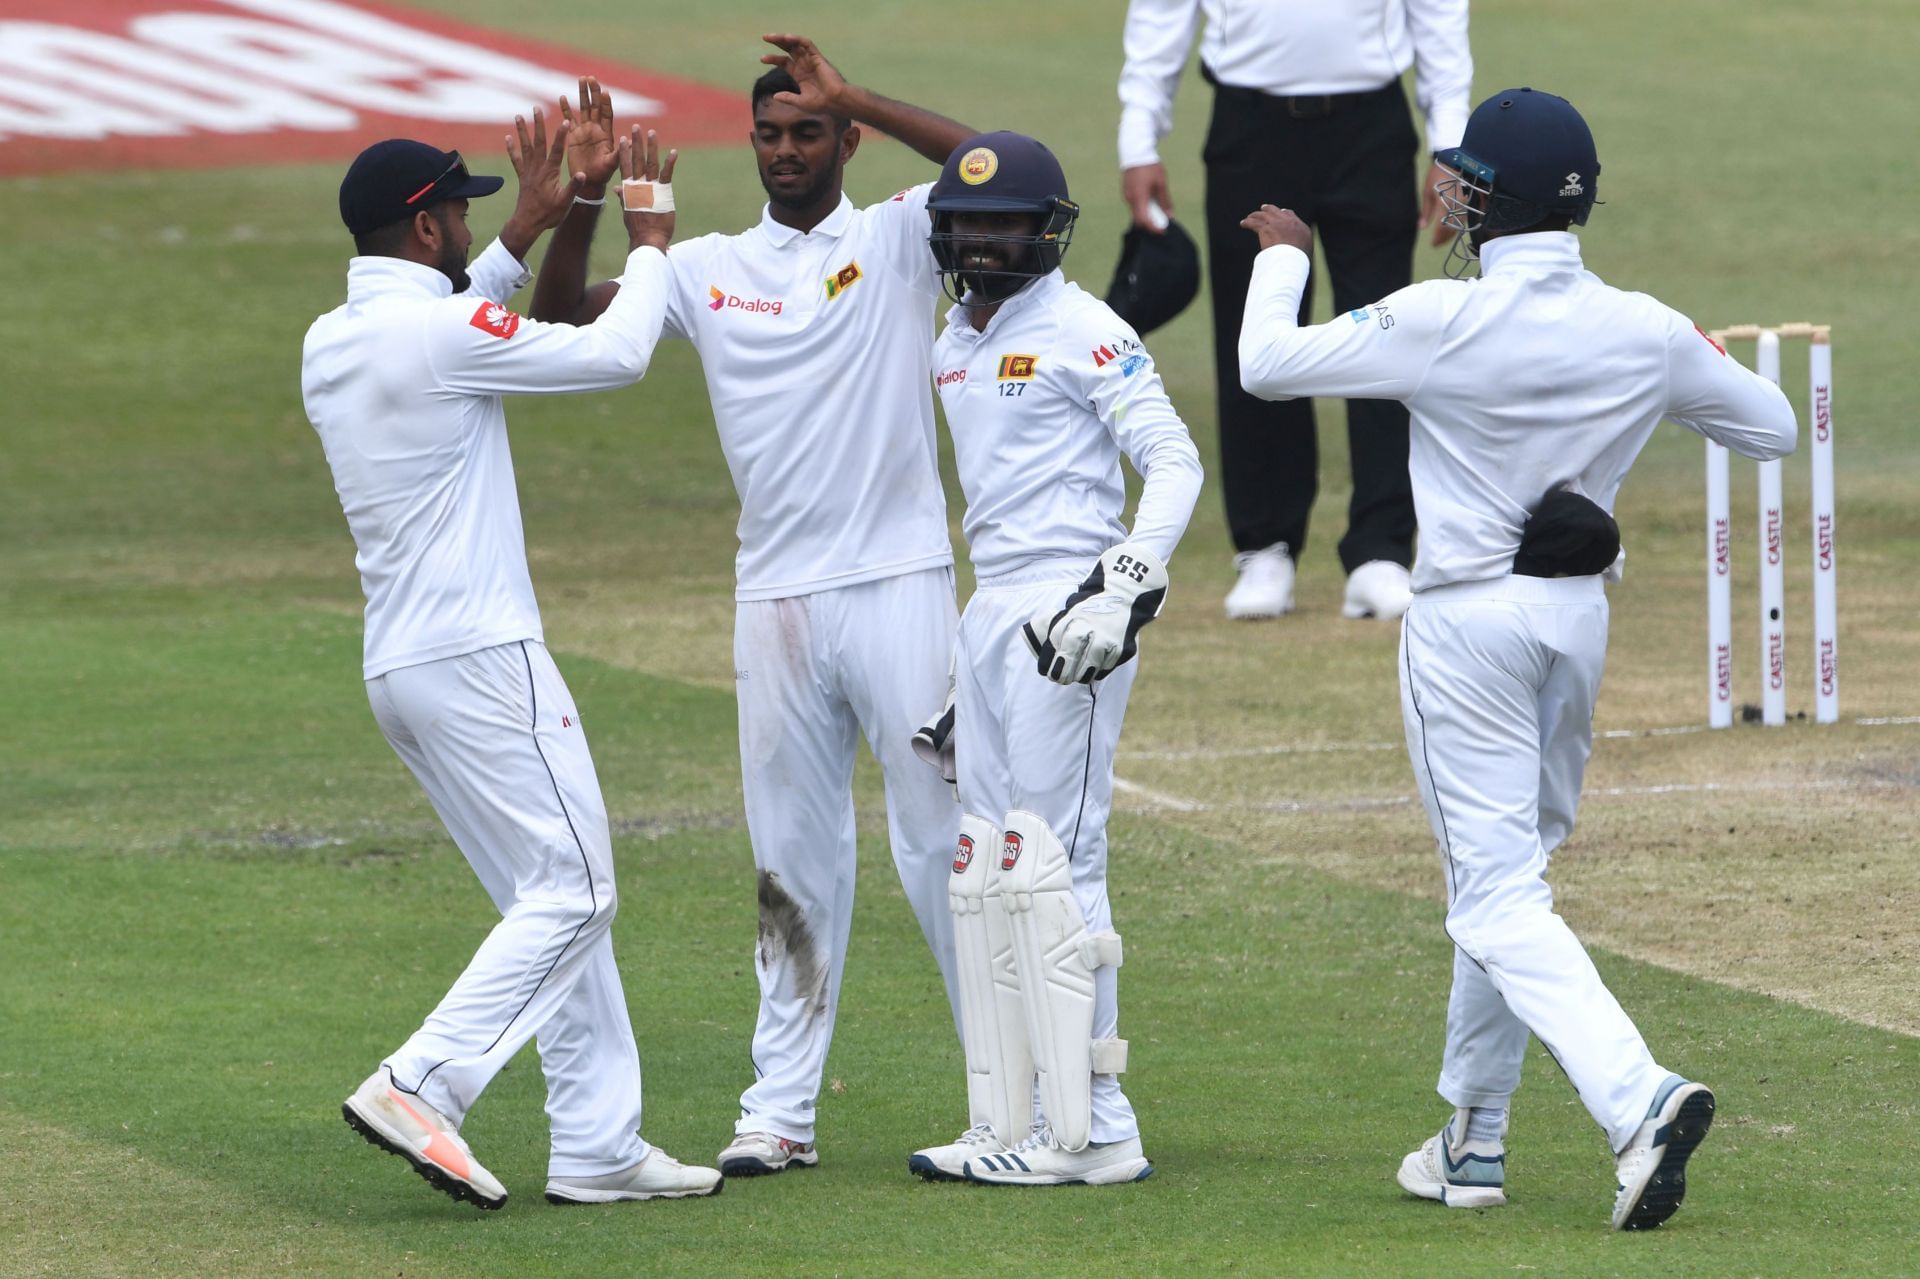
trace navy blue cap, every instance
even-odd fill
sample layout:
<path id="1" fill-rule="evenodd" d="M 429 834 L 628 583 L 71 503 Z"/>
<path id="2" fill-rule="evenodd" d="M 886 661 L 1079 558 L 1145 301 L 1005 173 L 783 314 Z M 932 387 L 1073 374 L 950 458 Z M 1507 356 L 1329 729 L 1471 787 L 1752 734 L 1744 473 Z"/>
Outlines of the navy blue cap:
<path id="1" fill-rule="evenodd" d="M 1583 224 L 1596 198 L 1600 168 L 1592 133 L 1578 111 L 1565 99 L 1526 87 L 1503 90 L 1481 103 L 1471 115 L 1460 146 L 1437 154 L 1439 162 L 1495 193 L 1536 205 L 1552 214 L 1566 214 Z"/>
<path id="2" fill-rule="evenodd" d="M 349 167 L 339 190 L 340 213 L 348 231 L 356 236 L 407 218 L 420 210 L 446 200 L 487 196 L 500 190 L 505 180 L 496 176 L 471 176 L 458 152 L 444 152 L 425 143 L 404 139 L 387 139 L 365 148 Z"/>
<path id="3" fill-rule="evenodd" d="M 1000 131 L 976 136 L 961 144 L 949 157 L 930 194 L 927 207 L 936 211 L 1051 212 L 1058 201 L 1070 203 L 1064 170 L 1051 151 L 1035 139 L 1014 132 Z"/>
<path id="4" fill-rule="evenodd" d="M 1138 226 L 1130 227 L 1123 239 L 1122 253 L 1105 299 L 1107 305 L 1142 337 L 1173 319 L 1196 298 L 1201 282 L 1200 254 L 1194 240 L 1178 222 L 1171 220 L 1158 235 Z"/>

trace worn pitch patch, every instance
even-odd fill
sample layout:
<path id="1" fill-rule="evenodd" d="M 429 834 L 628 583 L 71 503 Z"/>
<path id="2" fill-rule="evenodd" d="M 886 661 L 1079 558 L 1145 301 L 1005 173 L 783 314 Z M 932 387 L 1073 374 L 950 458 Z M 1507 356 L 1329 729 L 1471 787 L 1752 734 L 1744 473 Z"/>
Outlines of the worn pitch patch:
<path id="1" fill-rule="evenodd" d="M 503 141 L 513 119 L 575 90 L 579 75 L 595 74 L 610 91 L 621 123 L 644 119 L 675 147 L 730 140 L 741 132 L 747 108 L 743 96 L 435 15 L 362 0 L 74 0 L 53 7 L 44 0 L 0 0 L 0 176 L 117 168 L 197 168 L 259 163 L 347 161 L 372 141 L 406 135 L 463 152 L 476 172 L 508 172 Z"/>

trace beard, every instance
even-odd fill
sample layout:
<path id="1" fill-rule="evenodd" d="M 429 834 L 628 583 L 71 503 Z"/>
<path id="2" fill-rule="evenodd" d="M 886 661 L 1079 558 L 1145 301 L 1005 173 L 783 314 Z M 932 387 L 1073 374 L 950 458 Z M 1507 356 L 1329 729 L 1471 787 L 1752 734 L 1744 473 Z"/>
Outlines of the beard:
<path id="1" fill-rule="evenodd" d="M 450 280 L 455 294 L 465 293 L 472 285 L 467 268 L 468 250 L 464 248 L 456 250 L 449 246 L 443 253 L 441 259 L 435 264 L 435 268 Z"/>
<path id="2" fill-rule="evenodd" d="M 789 210 L 804 210 L 817 206 L 831 190 L 838 175 L 837 169 L 829 169 L 815 173 L 812 181 L 797 193 L 780 192 L 774 187 L 770 174 L 764 171 L 760 173 L 763 189 L 772 203 Z"/>

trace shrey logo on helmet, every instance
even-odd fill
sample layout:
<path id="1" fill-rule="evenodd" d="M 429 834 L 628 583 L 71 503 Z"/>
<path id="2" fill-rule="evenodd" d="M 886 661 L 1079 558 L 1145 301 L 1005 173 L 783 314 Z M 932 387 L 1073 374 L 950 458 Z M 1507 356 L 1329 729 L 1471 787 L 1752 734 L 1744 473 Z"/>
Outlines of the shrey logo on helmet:
<path id="1" fill-rule="evenodd" d="M 975 848 L 974 842 L 971 836 L 963 834 L 959 836 L 956 854 L 952 867 L 953 873 L 958 874 L 964 873 L 971 864 L 974 856 Z"/>
<path id="2" fill-rule="evenodd" d="M 1022 839 L 1018 833 L 1010 831 L 1005 833 L 1001 866 L 1002 871 L 1010 871 L 1015 868 L 1022 849 Z"/>
<path id="3" fill-rule="evenodd" d="M 976 147 L 965 155 L 960 162 L 959 173 L 962 181 L 970 185 L 980 185 L 991 179 L 999 167 L 998 155 L 988 147 Z"/>

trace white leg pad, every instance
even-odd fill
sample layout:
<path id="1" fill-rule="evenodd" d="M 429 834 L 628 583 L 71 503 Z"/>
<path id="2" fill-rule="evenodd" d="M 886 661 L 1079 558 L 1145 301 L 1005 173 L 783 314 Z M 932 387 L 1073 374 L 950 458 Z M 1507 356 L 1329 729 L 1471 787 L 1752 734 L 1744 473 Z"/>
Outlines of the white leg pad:
<path id="1" fill-rule="evenodd" d="M 962 1032 L 967 1068 L 969 1125 L 990 1124 L 1003 1145 L 1010 1146 L 1026 1135 L 1030 1124 L 1032 1064 L 1016 984 L 1007 996 L 999 991 L 1000 966 L 995 957 L 1002 954 L 1009 982 L 1012 978 L 1011 945 L 1004 912 L 997 895 L 989 895 L 989 884 L 998 860 L 1001 832 L 995 822 L 969 814 L 963 817 L 949 888 L 949 905 L 954 918 L 957 974 L 961 998 Z"/>
<path id="2" fill-rule="evenodd" d="M 1042 1108 L 1060 1147 L 1073 1153 L 1085 1149 L 1090 1139 L 1092 1075 L 1096 1069 L 1092 1032 L 1096 967 L 1120 962 L 1120 938 L 1109 931 L 1090 938 L 1072 888 L 1068 854 L 1042 817 L 1016 809 L 1007 814 L 1000 867 L 1000 893 L 1005 903 Z M 1100 1053 L 1109 1066 L 1117 1053 L 1124 1067 L 1124 1041 L 1108 1040 Z"/>

